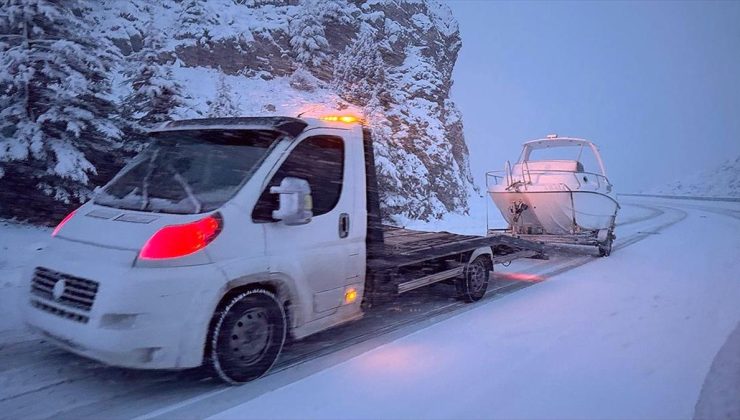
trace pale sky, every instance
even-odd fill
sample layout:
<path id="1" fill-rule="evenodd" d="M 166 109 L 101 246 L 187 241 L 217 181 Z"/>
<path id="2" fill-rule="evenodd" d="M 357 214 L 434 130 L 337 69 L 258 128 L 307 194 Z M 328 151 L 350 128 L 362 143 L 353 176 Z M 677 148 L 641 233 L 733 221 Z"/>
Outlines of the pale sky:
<path id="1" fill-rule="evenodd" d="M 600 145 L 610 179 L 620 192 L 633 192 L 678 178 L 682 172 L 693 172 L 715 166 L 727 159 L 740 156 L 740 2 L 608 2 L 604 1 L 584 2 L 507 2 L 455 0 L 448 2 L 459 23 L 463 45 L 454 73 L 453 98 L 463 112 L 466 140 L 470 149 L 472 170 L 480 185 L 484 185 L 484 171 L 503 169 L 504 160 L 517 160 L 522 142 L 552 133 L 586 138 Z"/>

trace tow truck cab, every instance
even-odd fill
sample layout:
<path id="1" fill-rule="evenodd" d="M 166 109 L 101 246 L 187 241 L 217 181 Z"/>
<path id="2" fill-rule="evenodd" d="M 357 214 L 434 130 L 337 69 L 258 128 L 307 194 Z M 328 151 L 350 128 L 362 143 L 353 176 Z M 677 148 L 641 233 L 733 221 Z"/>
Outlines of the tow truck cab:
<path id="1" fill-rule="evenodd" d="M 185 120 L 172 122 L 150 133 L 152 144 L 86 203 L 63 220 L 55 230 L 49 244 L 29 269 L 25 315 L 26 323 L 53 342 L 73 352 L 116 366 L 151 369 L 196 367 L 207 361 L 222 380 L 232 383 L 246 382 L 262 375 L 275 363 L 288 333 L 296 339 L 363 317 L 363 309 L 377 300 L 445 279 L 457 279 L 458 291 L 466 300 L 478 300 L 485 292 L 489 273 L 501 253 L 510 259 L 541 253 L 541 249 L 514 240 L 416 232 L 382 226 L 371 132 L 352 118 L 301 119 L 284 117 Z"/>

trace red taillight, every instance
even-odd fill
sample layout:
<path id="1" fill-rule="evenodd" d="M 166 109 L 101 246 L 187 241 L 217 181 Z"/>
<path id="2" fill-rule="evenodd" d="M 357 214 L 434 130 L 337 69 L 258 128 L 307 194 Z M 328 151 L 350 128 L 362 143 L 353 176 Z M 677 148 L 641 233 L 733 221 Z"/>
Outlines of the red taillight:
<path id="1" fill-rule="evenodd" d="M 216 213 L 215 214 L 191 223 L 186 224 L 165 226 L 154 234 L 145 244 L 141 250 L 138 258 L 147 259 L 161 259 L 182 257 L 196 252 L 206 247 L 222 230 L 223 222 L 220 214 Z"/>
<path id="2" fill-rule="evenodd" d="M 52 233 L 52 237 L 56 236 L 64 225 L 73 217 L 77 210 L 74 210 L 66 216 L 65 217 L 55 228 Z"/>

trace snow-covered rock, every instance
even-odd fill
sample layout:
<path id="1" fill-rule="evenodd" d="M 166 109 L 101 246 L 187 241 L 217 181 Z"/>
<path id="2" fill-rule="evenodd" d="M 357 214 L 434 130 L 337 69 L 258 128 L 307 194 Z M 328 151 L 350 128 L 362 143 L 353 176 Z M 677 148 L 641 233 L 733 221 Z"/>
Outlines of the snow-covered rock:
<path id="1" fill-rule="evenodd" d="M 735 197 L 740 198 L 740 155 L 734 159 L 729 159 L 713 169 L 700 171 L 672 182 L 666 185 L 655 188 L 647 192 L 657 194 L 684 196 L 713 197 Z"/>
<path id="2" fill-rule="evenodd" d="M 467 213 L 469 193 L 473 187 L 460 112 L 450 98 L 451 74 L 462 42 L 456 22 L 447 5 L 435 0 L 296 0 L 187 0 L 176 2 L 165 0 L 81 0 L 93 36 L 115 46 L 121 59 L 109 73 L 113 100 L 119 104 L 120 121 L 135 120 L 141 115 L 127 110 L 152 108 L 131 101 L 145 99 L 132 84 L 137 78 L 131 74 L 145 57 L 151 66 L 152 52 L 140 52 L 160 44 L 159 65 L 166 67 L 151 73 L 172 77 L 171 84 L 182 88 L 171 117 L 180 118 L 220 115 L 235 115 L 299 115 L 313 116 L 340 111 L 361 114 L 373 129 L 377 141 L 376 153 L 380 168 L 379 178 L 386 216 L 420 220 L 437 219 L 450 212 Z M 134 121 L 142 126 L 147 121 Z"/>

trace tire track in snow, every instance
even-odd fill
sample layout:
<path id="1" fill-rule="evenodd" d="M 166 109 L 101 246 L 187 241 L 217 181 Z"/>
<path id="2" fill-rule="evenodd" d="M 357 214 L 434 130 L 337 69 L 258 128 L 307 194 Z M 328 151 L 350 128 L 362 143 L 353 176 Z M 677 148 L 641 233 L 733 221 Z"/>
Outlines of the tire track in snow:
<path id="1" fill-rule="evenodd" d="M 719 215 L 728 217 L 736 220 L 740 220 L 740 210 L 736 210 L 725 208 L 716 208 L 699 205 L 684 203 L 681 205 L 688 208 L 707 212 Z"/>
<path id="2" fill-rule="evenodd" d="M 680 209 L 669 207 L 662 207 L 663 209 L 674 213 L 673 219 L 656 227 L 653 228 L 649 231 L 639 231 L 636 233 L 631 235 L 615 244 L 612 250 L 619 250 L 641 241 L 652 235 L 660 233 L 666 229 L 682 221 L 688 217 L 688 213 L 685 211 Z"/>
<path id="3" fill-rule="evenodd" d="M 453 316 L 459 315 L 475 308 L 479 305 L 486 304 L 515 292 L 540 283 L 515 281 L 510 283 L 491 289 L 480 302 L 473 304 L 467 304 L 459 302 L 452 303 L 431 312 L 427 312 L 415 319 L 410 319 L 403 323 L 391 324 L 375 330 L 365 332 L 362 336 L 339 343 L 334 343 L 323 351 L 311 354 L 310 357 L 300 358 L 283 366 L 279 364 L 268 376 L 274 375 L 311 361 L 361 343 L 368 339 L 386 335 L 406 327 L 436 318 L 430 325 Z M 689 215 L 685 211 L 666 207 L 636 205 L 653 211 L 647 216 L 643 216 L 624 222 L 622 226 L 650 220 L 660 217 L 668 212 L 672 212 L 671 219 L 651 229 L 651 233 L 639 232 L 630 235 L 620 241 L 620 246 L 614 249 L 622 249 L 646 239 L 655 233 L 660 232 L 684 220 Z M 568 260 L 555 262 L 554 268 L 539 275 L 547 279 L 569 271 L 591 262 L 599 260 L 601 258 L 588 255 L 568 256 Z M 202 401 L 201 396 L 196 396 L 191 403 L 184 401 L 178 403 L 171 408 L 163 407 L 153 412 L 136 418 L 140 420 L 169 416 L 181 416 L 188 412 L 183 408 Z M 239 387 L 219 391 L 218 394 L 231 393 L 239 393 Z M 221 409 L 211 411 L 214 415 Z M 409 332 L 418 331 L 419 327 Z"/>
<path id="4" fill-rule="evenodd" d="M 315 351 L 308 352 L 286 360 L 276 367 L 274 373 L 289 369 L 304 362 L 351 346 L 364 341 L 371 337 L 390 333 L 406 326 L 415 324 L 431 316 L 453 312 L 466 305 L 455 302 L 420 314 L 416 317 L 408 318 L 399 323 L 383 325 L 379 328 L 369 330 L 358 336 L 352 337 Z M 62 388 L 74 388 L 77 383 L 84 383 L 98 376 L 110 376 L 110 372 L 106 375 L 106 369 L 102 366 L 99 372 L 91 373 L 87 368 L 85 374 L 73 374 L 74 370 L 63 375 L 63 379 L 53 382 L 53 376 L 29 385 L 35 385 L 36 389 L 26 389 L 4 400 L 17 399 L 26 400 L 26 396 L 31 402 L 34 393 L 39 393 L 52 387 Z M 166 375 L 159 376 L 163 384 L 156 383 L 130 389 L 123 393 L 114 393 L 101 401 L 112 402 L 120 399 L 141 401 L 141 396 L 160 393 L 165 389 L 171 389 L 170 380 L 178 382 L 183 378 L 193 380 L 192 375 L 175 374 L 170 377 Z M 510 293 L 530 285 L 526 283 L 513 282 L 491 289 L 489 296 L 498 296 Z M 528 271 L 536 267 L 538 272 L 542 272 L 541 268 L 545 268 L 552 265 L 554 261 L 536 261 Z M 625 222 L 629 224 L 655 217 L 660 213 L 654 211 L 651 215 L 645 216 Z M 566 263 L 563 268 L 559 263 L 557 272 L 565 272 L 570 264 Z M 85 403 L 85 397 L 76 402 L 86 406 L 91 405 Z M 75 394 L 74 389 L 69 389 L 70 394 Z M 588 262 L 589 258 L 585 258 L 582 263 Z M 81 407 L 68 407 L 69 410 Z M 36 362 L 41 365 L 48 362 Z M 96 400 L 93 405 L 101 402 Z M 544 273 L 551 275 L 552 271 Z M 20 366 L 17 370 L 24 370 Z M 97 413 L 93 411 L 87 415 Z"/>
<path id="5" fill-rule="evenodd" d="M 651 213 L 647 215 L 638 217 L 624 221 L 620 221 L 616 223 L 616 227 L 621 227 L 637 223 L 655 218 L 660 216 L 665 213 L 664 210 L 651 206 L 649 206 L 633 203 L 629 204 L 623 204 L 633 207 L 641 208 L 646 209 L 651 211 Z"/>
<path id="6" fill-rule="evenodd" d="M 688 215 L 686 211 L 666 207 L 663 209 L 675 212 L 672 219 L 654 228 L 649 232 L 640 231 L 620 240 L 618 239 L 613 248 L 612 252 L 628 247 L 664 230 L 677 224 L 684 220 Z M 550 278 L 569 271 L 600 258 L 586 257 L 577 259 L 571 263 L 564 266 L 545 273 L 545 278 Z M 660 214 L 661 216 L 667 212 L 663 211 Z"/>

